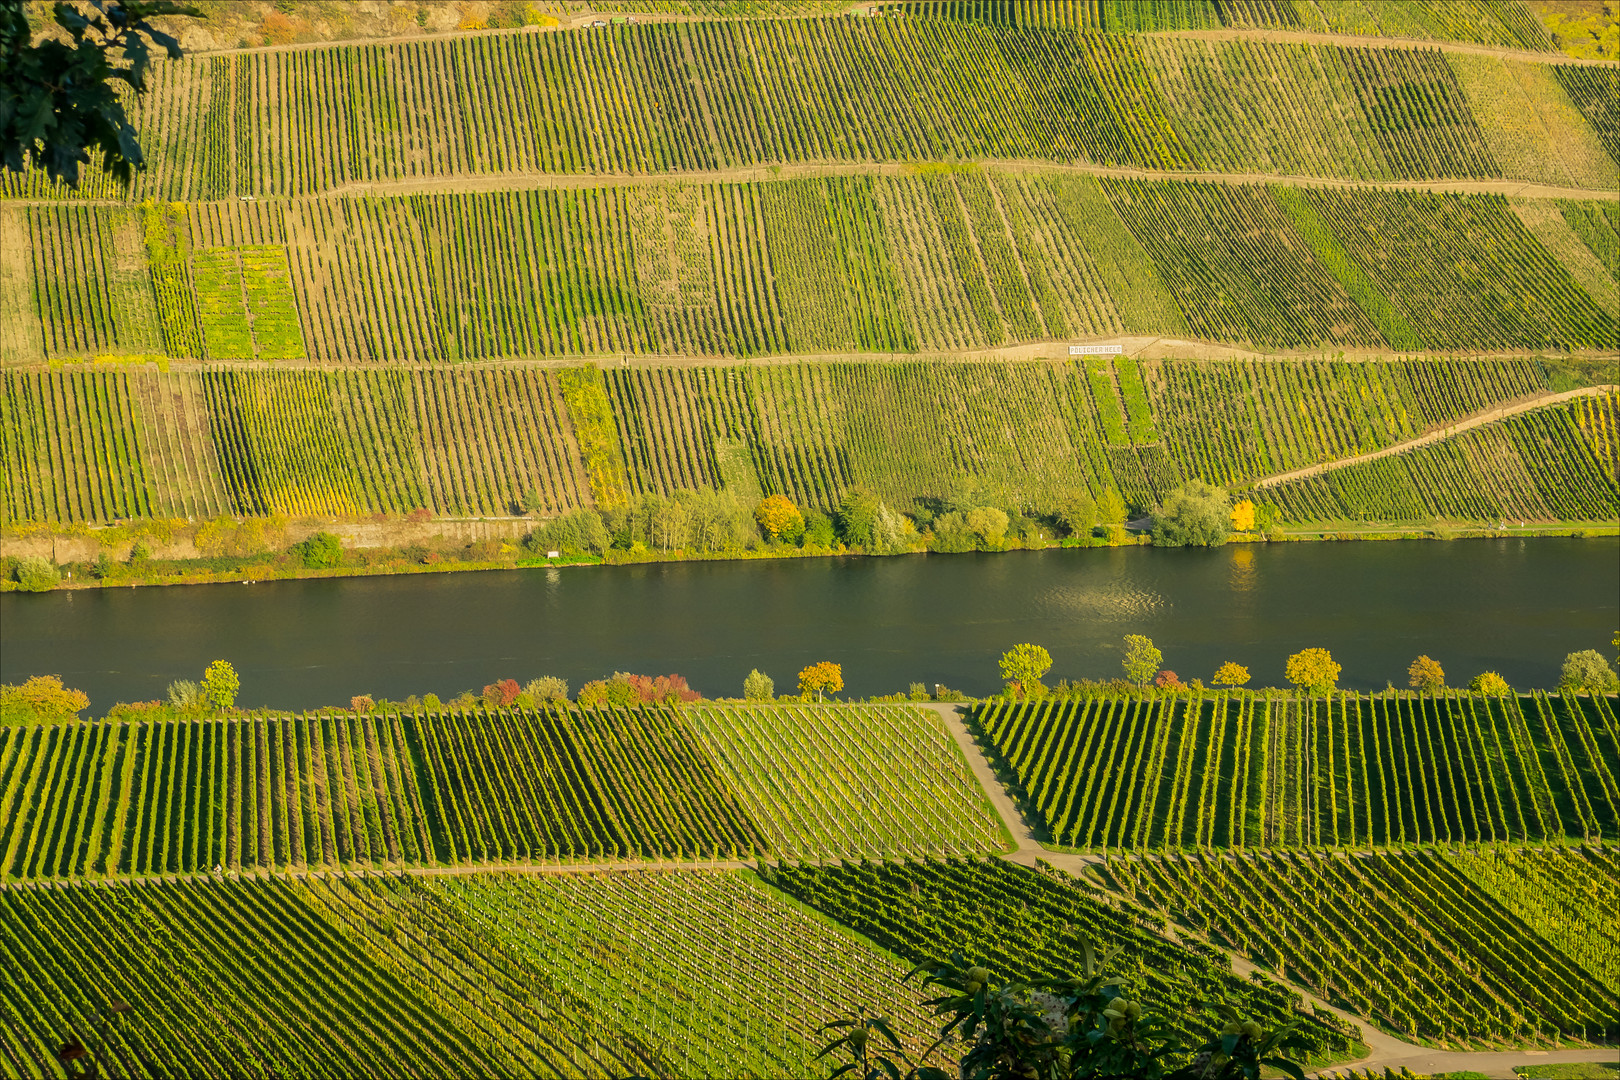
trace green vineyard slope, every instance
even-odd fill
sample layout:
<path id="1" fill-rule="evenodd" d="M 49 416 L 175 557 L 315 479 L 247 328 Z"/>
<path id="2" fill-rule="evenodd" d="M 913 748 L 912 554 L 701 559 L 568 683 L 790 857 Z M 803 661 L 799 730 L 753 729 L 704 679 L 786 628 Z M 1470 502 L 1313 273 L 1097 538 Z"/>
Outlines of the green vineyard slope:
<path id="1" fill-rule="evenodd" d="M 1620 731 L 1613 698 L 1547 695 L 1495 698 L 1459 694 L 1395 699 L 1346 693 L 1330 699 L 1218 695 L 1179 699 L 1104 699 L 981 705 L 973 717 L 1017 782 L 1025 805 L 1053 843 L 1067 848 L 1128 851 L 1345 847 L 1354 849 L 1423 844 L 1614 839 L 1620 832 Z"/>
<path id="2" fill-rule="evenodd" d="M 817 1042 L 815 1029 L 850 997 L 881 1007 L 914 1052 L 926 1027 L 912 995 L 898 988 L 906 969 L 898 960 L 784 902 L 749 874 L 691 873 L 536 879 L 480 875 L 452 880 L 381 876 L 297 880 L 213 878 L 182 883 L 0 890 L 0 1016 L 0 1076 L 65 1077 L 55 1055 L 65 1032 L 106 1031 L 98 1047 L 122 1073 L 149 1074 L 464 1075 L 575 1077 L 614 1075 L 720 1075 L 741 1067 L 756 1075 L 807 1075 Z M 101 1029 L 94 1010 L 115 999 L 139 1004 Z"/>
<path id="3" fill-rule="evenodd" d="M 995 852 L 1006 846 L 1002 828 L 935 714 L 905 707 L 792 706 L 475 712 L 408 716 L 311 716 L 295 718 L 0 728 L 0 879 L 142 876 L 226 871 L 388 868 L 445 864 L 735 858 L 769 854 L 817 858 Z M 821 762 L 822 773 L 809 775 L 798 764 L 807 758 Z"/>
<path id="4" fill-rule="evenodd" d="M 1085 970 L 1084 948 L 1121 949 L 1109 972 L 1129 979 L 1132 993 L 1154 1003 L 1185 1038 L 1208 1027 L 1223 1002 L 1266 1023 L 1298 1018 L 1290 995 L 1274 983 L 1245 981 L 1232 974 L 1225 957 L 1211 951 L 1170 943 L 1121 912 L 1054 878 L 1000 861 L 948 860 L 919 862 L 847 863 L 841 866 L 778 868 L 768 873 L 771 882 L 916 964 L 945 959 L 945 951 L 960 948 L 967 960 L 987 965 L 998 979 L 1061 978 Z M 1356 1045 L 1351 1035 L 1328 1018 L 1302 1019 L 1302 1033 L 1313 1057 L 1344 1057 Z"/>
<path id="5" fill-rule="evenodd" d="M 1436 444 L 1261 489 L 1257 496 L 1277 506 L 1285 519 L 1300 522 L 1364 522 L 1411 523 L 1437 520 L 1514 521 L 1535 520 L 1610 521 L 1620 507 L 1620 480 L 1615 467 L 1616 424 L 1620 414 L 1616 396 L 1610 395 L 1523 414 L 1465 432 Z"/>
<path id="6" fill-rule="evenodd" d="M 1269 857 L 1209 855 L 1107 862 L 1107 873 L 1125 894 L 1156 909 L 1171 911 L 1186 924 L 1339 1005 L 1405 1037 L 1454 1046 L 1493 1046 L 1613 1038 L 1620 1009 L 1620 994 L 1502 909 L 1438 854 L 1387 854 L 1360 857 L 1279 853 Z"/>
<path id="7" fill-rule="evenodd" d="M 1125 333 L 1184 336 L 1267 351 L 1312 349 L 1486 351 L 1605 349 L 1616 339 L 1613 203 L 1560 202 L 1567 230 L 1548 225 L 1547 208 L 1494 196 L 1102 179 L 1030 168 L 918 165 L 909 175 L 713 184 L 672 183 L 494 193 L 195 204 L 145 210 L 144 260 L 136 212 L 117 207 L 35 207 L 28 212 L 27 261 L 0 279 L 8 306 L 33 312 L 47 359 L 162 353 L 185 359 L 380 363 L 637 355 L 732 357 L 950 352 Z"/>

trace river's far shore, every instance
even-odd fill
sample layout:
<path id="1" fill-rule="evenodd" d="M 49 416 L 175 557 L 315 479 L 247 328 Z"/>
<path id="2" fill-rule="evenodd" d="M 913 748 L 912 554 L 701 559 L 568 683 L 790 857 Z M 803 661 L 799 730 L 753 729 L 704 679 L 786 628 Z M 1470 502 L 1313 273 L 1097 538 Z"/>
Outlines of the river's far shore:
<path id="1" fill-rule="evenodd" d="M 101 565 L 82 559 L 56 563 L 63 576 L 53 590 L 211 584 L 253 584 L 266 581 L 364 577 L 583 566 L 804 559 L 835 556 L 886 557 L 843 545 L 819 546 L 766 545 L 750 550 L 707 552 L 608 549 L 604 554 L 541 556 L 526 554 L 515 543 L 472 541 L 458 553 L 452 545 L 345 548 L 343 565 L 309 568 L 291 550 L 240 556 L 125 559 Z M 1532 537 L 1591 538 L 1620 535 L 1620 522 L 1542 522 L 1495 527 L 1472 524 L 1438 524 L 1404 528 L 1381 524 L 1342 522 L 1322 526 L 1280 528 L 1267 533 L 1238 533 L 1229 538 L 1226 544 L 1264 544 L 1333 541 L 1438 541 Z M 892 555 L 998 554 L 1016 551 L 1152 546 L 1151 538 L 1134 524 L 1113 537 L 1067 538 L 1041 543 L 1011 542 L 998 549 L 981 549 L 976 552 L 938 552 L 921 545 Z M 0 535 L 0 592 L 27 591 L 15 578 L 14 563 L 25 554 L 37 554 L 40 545 L 23 541 L 56 534 L 40 530 L 19 538 Z M 77 529 L 68 535 L 84 538 L 87 532 Z M 341 531 L 342 524 L 322 523 Z M 523 522 L 533 525 L 528 519 L 497 519 Z"/>

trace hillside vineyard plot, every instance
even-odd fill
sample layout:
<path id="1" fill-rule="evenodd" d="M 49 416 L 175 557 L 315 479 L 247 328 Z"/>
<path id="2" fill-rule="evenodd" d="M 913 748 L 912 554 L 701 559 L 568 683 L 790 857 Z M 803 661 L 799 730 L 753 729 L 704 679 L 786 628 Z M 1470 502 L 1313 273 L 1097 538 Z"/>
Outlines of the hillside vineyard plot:
<path id="1" fill-rule="evenodd" d="M 784 704 L 770 707 L 695 706 L 683 711 L 776 856 L 793 859 L 901 854 L 974 854 L 1001 850 L 1006 845 L 1001 825 L 942 722 L 932 711 L 892 706 L 847 709 Z"/>
<path id="2" fill-rule="evenodd" d="M 775 868 L 767 876 L 777 887 L 858 930 L 905 959 L 918 963 L 941 960 L 945 950 L 960 948 L 967 960 L 989 967 L 997 980 L 1069 977 L 1085 969 L 1085 946 L 1122 951 L 1107 973 L 1127 978 L 1131 1000 L 1150 1002 L 1189 1041 L 1211 1024 L 1219 1004 L 1228 1004 L 1268 1025 L 1298 1019 L 1310 1055 L 1345 1057 L 1354 1045 L 1349 1032 L 1324 1015 L 1301 1019 L 1294 1011 L 1292 996 L 1274 983 L 1235 977 L 1225 957 L 1205 946 L 1170 943 L 1116 908 L 1099 902 L 1063 880 L 998 860 L 931 860 L 918 862 L 846 863 L 840 866 Z"/>
<path id="3" fill-rule="evenodd" d="M 132 1075 L 239 1075 L 254 1073 L 328 1075 L 711 1076 L 742 1068 L 755 1075 L 808 1075 L 818 1028 L 848 998 L 866 1001 L 889 1016 L 914 1052 L 925 1026 L 899 961 L 789 905 L 750 874 L 684 872 L 543 879 L 477 875 L 449 880 L 380 876 L 303 879 L 221 878 L 110 887 L 0 889 L 0 1077 L 64 1077 L 55 1055 L 65 1032 L 96 1032 L 95 1009 L 114 999 L 139 1004 L 108 1026 L 101 1049 L 120 1072 Z"/>
<path id="4" fill-rule="evenodd" d="M 985 22 L 1000 25 L 1115 33 L 1141 33 L 1222 28 L 1305 30 L 1323 33 L 1470 42 L 1531 50 L 1550 50 L 1553 44 L 1529 8 L 1517 0 L 1450 0 L 1442 5 L 1413 0 L 1334 0 L 1326 5 L 1305 0 L 898 0 L 892 6 L 908 16 Z"/>
<path id="5" fill-rule="evenodd" d="M 1211 855 L 1108 861 L 1106 873 L 1128 897 L 1173 915 L 1195 930 L 1397 1034 L 1457 1046 L 1605 1040 L 1615 1037 L 1620 992 L 1527 928 L 1437 852 L 1360 855 L 1329 854 Z M 1357 903 L 1337 902 L 1353 894 Z"/>
<path id="6" fill-rule="evenodd" d="M 1616 464 L 1616 427 L 1620 412 L 1613 395 L 1522 414 L 1419 449 L 1261 489 L 1255 496 L 1278 507 L 1284 519 L 1299 522 L 1382 522 L 1407 524 L 1426 521 L 1609 521 L 1620 504 L 1620 471 Z"/>
<path id="7" fill-rule="evenodd" d="M 914 167 L 913 174 L 792 179 L 743 184 L 677 183 L 492 193 L 195 204 L 141 209 L 53 206 L 28 209 L 24 257 L 0 279 L 0 299 L 38 329 L 8 321 L 0 340 L 4 361 L 163 353 L 182 359 L 391 363 L 637 354 L 733 357 L 950 351 L 1129 334 L 1185 336 L 1264 349 L 1526 350 L 1607 348 L 1616 331 L 1613 204 L 1568 201 L 1555 227 L 1538 201 L 1525 208 L 1498 197 L 1097 179 L 1058 172 L 955 165 Z"/>
<path id="8" fill-rule="evenodd" d="M 82 370 L 5 373 L 0 431 L 5 480 L 0 520 L 69 522 L 278 513 L 510 514 L 533 495 L 547 515 L 644 493 L 724 488 L 752 502 L 764 494 L 784 493 L 801 506 L 833 510 L 852 486 L 866 487 L 899 509 L 971 492 L 1007 505 L 1049 513 L 1069 492 L 1117 490 L 1134 506 L 1148 507 L 1188 476 L 1241 489 L 1259 477 L 1381 449 L 1486 409 L 1546 393 L 1545 371 L 1531 361 L 1455 360 L 1242 362 L 1134 361 L 1124 358 L 1028 363 L 840 363 L 701 368 L 538 369 L 521 367 L 179 372 Z M 1613 491 L 1620 416 L 1611 396 L 1537 411 L 1408 453 L 1261 490 L 1289 521 L 1601 520 Z"/>
<path id="9" fill-rule="evenodd" d="M 1612 991 L 1620 991 L 1620 929 L 1610 917 L 1620 903 L 1620 858 L 1610 847 L 1583 846 L 1575 849 L 1499 847 L 1479 851 L 1446 853 L 1446 861 L 1506 910 Z"/>
<path id="10" fill-rule="evenodd" d="M 1144 364 L 1157 426 L 1164 432 L 1168 452 L 1184 473 L 1216 484 L 1238 486 L 1257 478 L 1381 449 L 1492 407 L 1546 392 L 1543 369 L 1533 361 L 1496 361 L 1484 359 L 1375 362 L 1305 361 L 1296 363 L 1175 361 Z"/>
<path id="11" fill-rule="evenodd" d="M 866 709 L 798 705 L 766 708 L 511 711 L 395 717 L 328 717 L 0 728 L 0 878 L 103 877 L 265 869 L 274 870 L 661 858 L 732 858 L 771 854 L 818 858 L 997 851 L 1004 845 L 1000 825 L 935 715 L 898 706 Z"/>
<path id="12" fill-rule="evenodd" d="M 134 197 L 173 200 L 306 195 L 379 182 L 473 175 L 694 171 L 798 161 L 919 161 L 991 158 L 1367 179 L 1502 176 L 1448 61 L 1439 51 L 1233 41 L 1214 43 L 903 17 L 654 24 L 535 35 L 498 35 L 197 58 L 158 66 L 155 91 L 139 102 L 135 118 L 153 168 L 134 185 Z M 1595 127 L 1609 122 L 1593 97 L 1602 69 L 1557 67 L 1580 73 L 1564 85 Z M 7 177 L 4 190 L 13 195 L 46 195 L 47 184 Z M 1277 135 L 1280 115 L 1294 138 Z"/>
<path id="13" fill-rule="evenodd" d="M 1620 730 L 1614 697 L 1540 694 L 1494 699 L 1465 694 L 1389 698 L 1343 693 L 1330 699 L 1215 695 L 1186 700 L 1119 699 L 982 706 L 974 716 L 1018 781 L 1021 797 L 1055 844 L 1073 848 L 1130 851 L 1347 847 L 1615 838 L 1620 827 Z"/>

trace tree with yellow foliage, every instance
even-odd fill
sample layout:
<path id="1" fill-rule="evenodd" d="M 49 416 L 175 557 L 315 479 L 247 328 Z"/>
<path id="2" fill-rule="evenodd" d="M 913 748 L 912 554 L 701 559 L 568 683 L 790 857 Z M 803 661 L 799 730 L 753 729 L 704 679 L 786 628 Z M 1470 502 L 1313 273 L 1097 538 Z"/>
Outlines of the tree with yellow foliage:
<path id="1" fill-rule="evenodd" d="M 1246 667 L 1233 662 L 1224 662 L 1215 673 L 1212 681 L 1217 685 L 1234 687 L 1242 686 L 1251 680 L 1250 672 Z"/>
<path id="2" fill-rule="evenodd" d="M 821 701 L 824 693 L 835 693 L 843 689 L 844 685 L 842 677 L 841 665 L 824 661 L 809 666 L 799 673 L 798 682 L 800 693 L 807 701 L 813 692 L 817 701 Z"/>
<path id="3" fill-rule="evenodd" d="M 773 494 L 762 500 L 755 509 L 755 519 L 764 535 L 771 540 L 793 542 L 803 535 L 805 524 L 802 513 L 791 500 L 780 494 Z"/>
<path id="4" fill-rule="evenodd" d="M 1237 532 L 1249 532 L 1254 530 L 1256 521 L 1256 509 L 1254 503 L 1250 500 L 1244 499 L 1234 505 L 1231 511 L 1232 529 Z"/>
<path id="5" fill-rule="evenodd" d="M 1342 666 L 1333 660 L 1329 651 L 1322 648 L 1309 648 L 1290 656 L 1286 662 L 1285 673 L 1288 680 L 1301 690 L 1316 694 L 1326 694 L 1335 689 Z"/>
<path id="6" fill-rule="evenodd" d="M 1435 693 L 1445 688 L 1445 677 L 1442 667 L 1438 662 L 1425 655 L 1419 655 L 1409 667 L 1409 685 L 1413 688 L 1428 693 Z"/>

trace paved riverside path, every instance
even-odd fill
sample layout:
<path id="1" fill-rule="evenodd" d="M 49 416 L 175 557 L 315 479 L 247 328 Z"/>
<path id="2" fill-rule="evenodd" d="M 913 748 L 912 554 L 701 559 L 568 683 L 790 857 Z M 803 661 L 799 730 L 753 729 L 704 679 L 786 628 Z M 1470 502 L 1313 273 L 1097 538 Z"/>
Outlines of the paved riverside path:
<path id="1" fill-rule="evenodd" d="M 1556 405 L 1585 396 L 1600 396 L 1620 391 L 1620 385 L 1597 385 L 1556 393 L 1547 392 L 1521 401 L 1480 412 L 1452 423 L 1439 426 L 1416 437 L 1375 451 L 1302 468 L 1257 479 L 1253 484 L 1256 489 L 1317 475 L 1337 469 L 1363 463 L 1426 446 L 1480 426 L 1522 413 Z"/>
<path id="2" fill-rule="evenodd" d="M 1466 1071 L 1477 1071 L 1493 1077 L 1513 1077 L 1512 1068 L 1519 1065 L 1616 1061 L 1616 1051 L 1602 1049 L 1486 1051 L 1443 1051 L 1405 1042 L 1373 1026 L 1361 1018 L 1327 1003 L 1306 989 L 1286 980 L 1278 980 L 1310 1006 L 1313 1012 L 1329 1013 L 1359 1029 L 1361 1040 L 1370 1048 L 1367 1057 L 1328 1068 L 1315 1075 L 1331 1078 L 1338 1070 L 1405 1068 L 1420 1074 Z M 1075 875 L 1102 860 L 1099 856 L 1051 851 L 1039 842 L 962 718 L 960 706 L 937 704 L 926 706 L 938 714 L 964 754 L 972 772 L 1010 834 L 1015 848 L 1002 857 L 1020 865 L 1034 866 L 1038 860 Z M 1244 957 L 1206 939 L 1200 939 L 1228 954 L 1235 974 L 1246 977 L 1257 968 Z M 1173 940 L 1179 936 L 1172 928 L 1166 936 Z"/>

